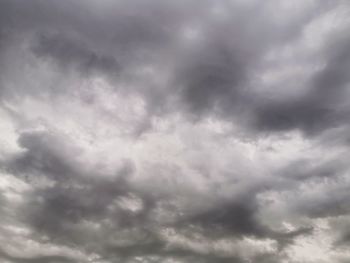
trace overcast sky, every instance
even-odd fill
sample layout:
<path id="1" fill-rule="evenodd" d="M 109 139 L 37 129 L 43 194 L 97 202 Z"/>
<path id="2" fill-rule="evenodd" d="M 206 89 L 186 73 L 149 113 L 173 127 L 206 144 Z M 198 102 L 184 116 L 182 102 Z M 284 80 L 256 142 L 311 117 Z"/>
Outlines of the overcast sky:
<path id="1" fill-rule="evenodd" d="M 348 263 L 350 259 L 350 1 L 331 0 L 85 0 L 0 0 L 0 261 L 4 263 L 312 263 Z"/>

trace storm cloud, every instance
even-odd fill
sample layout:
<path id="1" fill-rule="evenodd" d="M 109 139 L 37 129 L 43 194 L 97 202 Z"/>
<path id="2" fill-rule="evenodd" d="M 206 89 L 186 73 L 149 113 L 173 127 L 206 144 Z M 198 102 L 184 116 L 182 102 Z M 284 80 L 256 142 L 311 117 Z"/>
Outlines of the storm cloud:
<path id="1" fill-rule="evenodd" d="M 349 238 L 350 216 L 350 183 L 348 157 L 350 153 L 350 74 L 350 5 L 345 1 L 294 1 L 220 0 L 216 1 L 106 0 L 46 0 L 0 0 L 0 261 L 8 263 L 40 262 L 45 263 L 88 263 L 150 262 L 179 263 L 196 262 L 279 263 L 350 262 Z"/>

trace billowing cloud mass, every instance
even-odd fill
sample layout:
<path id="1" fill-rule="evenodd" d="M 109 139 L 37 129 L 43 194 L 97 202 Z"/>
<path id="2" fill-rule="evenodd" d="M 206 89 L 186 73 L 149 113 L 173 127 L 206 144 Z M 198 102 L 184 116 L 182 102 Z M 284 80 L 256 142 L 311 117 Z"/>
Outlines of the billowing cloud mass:
<path id="1" fill-rule="evenodd" d="M 0 0 L 0 261 L 6 263 L 191 263 L 343 263 L 350 262 L 350 7 L 349 1 L 227 0 Z"/>

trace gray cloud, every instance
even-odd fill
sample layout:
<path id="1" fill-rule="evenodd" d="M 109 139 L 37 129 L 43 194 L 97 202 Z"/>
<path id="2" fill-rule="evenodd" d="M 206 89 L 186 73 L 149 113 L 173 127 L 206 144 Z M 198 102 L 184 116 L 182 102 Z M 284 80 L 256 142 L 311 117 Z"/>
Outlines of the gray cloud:
<path id="1" fill-rule="evenodd" d="M 320 3 L 312 1 L 216 1 L 111 1 L 36 1 L 0 0 L 0 116 L 2 120 L 0 146 L 0 257 L 8 262 L 240 262 L 340 262 L 347 256 L 343 248 L 349 239 L 347 234 L 342 235 L 332 222 L 349 216 L 349 181 L 347 159 L 349 152 L 349 39 L 348 4 L 342 1 L 327 1 Z M 312 250 L 306 252 L 300 248 L 306 244 L 326 253 L 321 260 Z"/>
<path id="2" fill-rule="evenodd" d="M 281 130 L 300 129 L 308 133 L 318 133 L 330 128 L 342 125 L 347 122 L 347 107 L 341 106 L 344 102 L 344 95 L 347 91 L 347 85 L 349 81 L 346 71 L 349 67 L 349 60 L 347 57 L 348 51 L 347 40 L 340 38 L 339 42 L 335 41 L 329 49 L 326 59 L 324 68 L 322 69 L 313 76 L 311 82 L 312 87 L 308 93 L 299 98 L 292 100 L 277 102 L 269 102 L 265 105 L 258 108 L 257 119 L 258 128 L 270 130 Z"/>
<path id="3" fill-rule="evenodd" d="M 110 72 L 110 74 L 117 74 L 119 70 L 118 64 L 115 58 L 99 55 L 83 47 L 78 43 L 70 42 L 70 41 L 58 36 L 49 36 L 43 35 L 39 37 L 39 42 L 33 49 L 35 54 L 40 57 L 50 56 L 55 59 L 61 62 L 63 68 L 69 66 L 72 62 L 77 64 L 77 68 L 88 74 L 90 69 L 94 69 L 99 70 L 103 72 Z"/>
<path id="4" fill-rule="evenodd" d="M 33 258 L 18 257 L 9 255 L 8 254 L 4 252 L 0 252 L 0 257 L 1 257 L 5 260 L 10 260 L 10 262 L 27 263 L 33 262 L 44 263 L 52 263 L 59 262 L 66 263 L 75 262 L 71 259 L 67 258 L 63 256 L 41 256 Z"/>

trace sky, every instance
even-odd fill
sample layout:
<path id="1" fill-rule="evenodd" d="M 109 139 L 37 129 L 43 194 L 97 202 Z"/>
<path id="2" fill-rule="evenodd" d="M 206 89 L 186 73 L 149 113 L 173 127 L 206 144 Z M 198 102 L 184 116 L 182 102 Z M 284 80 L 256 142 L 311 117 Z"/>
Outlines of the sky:
<path id="1" fill-rule="evenodd" d="M 4 263 L 298 263 L 350 263 L 350 5 L 347 0 L 110 0 L 0 0 L 0 261 Z"/>

